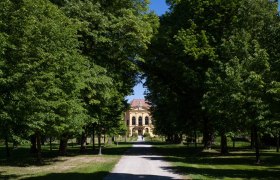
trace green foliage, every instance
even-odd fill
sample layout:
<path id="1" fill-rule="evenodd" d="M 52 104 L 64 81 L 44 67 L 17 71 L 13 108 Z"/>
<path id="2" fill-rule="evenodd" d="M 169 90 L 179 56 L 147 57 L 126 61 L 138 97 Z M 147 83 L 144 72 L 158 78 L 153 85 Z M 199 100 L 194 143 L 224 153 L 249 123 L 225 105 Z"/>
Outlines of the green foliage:
<path id="1" fill-rule="evenodd" d="M 5 129 L 5 134 L 15 141 L 19 141 L 19 137 L 27 139 L 32 133 L 46 134 L 54 136 L 59 136 L 64 133 L 79 133 L 87 116 L 80 100 L 80 90 L 85 87 L 85 78 L 87 75 L 86 59 L 78 52 L 79 43 L 77 37 L 77 31 L 80 25 L 73 22 L 68 18 L 55 6 L 49 2 L 44 0 L 36 1 L 24 0 L 17 2 L 7 0 L 0 4 L 2 10 L 0 20 L 3 26 L 1 30 L 5 36 L 0 36 L 6 38 L 9 44 L 1 43 L 1 95 L 3 104 L 0 111 L 5 117 L 1 115 L 1 126 Z"/>
<path id="2" fill-rule="evenodd" d="M 132 137 L 136 137 L 137 138 L 138 137 L 138 133 L 137 132 L 133 132 L 132 135 Z"/>
<path id="3" fill-rule="evenodd" d="M 81 24 L 79 32 L 80 49 L 83 55 L 88 58 L 92 73 L 92 77 L 96 77 L 96 82 L 89 77 L 87 86 L 83 92 L 85 106 L 90 115 L 89 124 L 95 123 L 99 133 L 109 133 L 122 132 L 122 126 L 119 121 L 123 121 L 121 115 L 127 108 L 127 104 L 123 99 L 131 93 L 133 87 L 137 81 L 138 71 L 137 63 L 142 60 L 142 55 L 145 52 L 157 25 L 157 18 L 154 14 L 148 13 L 147 2 L 142 0 L 136 1 L 127 0 L 117 1 L 100 1 L 102 0 L 88 1 L 72 0 L 65 3 L 62 1 L 56 1 L 68 17 L 74 19 Z M 105 71 L 101 70 L 101 74 L 96 74 L 96 69 L 93 68 L 96 63 L 99 69 L 105 68 Z"/>
<path id="4" fill-rule="evenodd" d="M 134 1 L 130 0 L 114 1 L 88 0 L 84 1 L 76 0 L 67 1 L 61 0 L 41 0 L 37 1 L 25 0 L 16 1 L 4 0 L 0 2 L 0 100 L 0 120 L 1 136 L 11 141 L 17 141 L 21 138 L 27 139 L 31 134 L 44 135 L 58 138 L 62 137 L 67 138 L 81 133 L 90 128 L 97 127 L 97 133 L 124 133 L 124 126 L 122 116 L 123 111 L 127 109 L 127 103 L 123 98 L 131 93 L 133 87 L 138 80 L 138 63 L 143 60 L 143 54 L 146 50 L 158 23 L 158 18 L 153 14 L 148 12 L 148 1 L 144 0 Z"/>
<path id="5" fill-rule="evenodd" d="M 265 0 L 250 1 L 242 0 L 227 1 L 223 0 L 219 1 L 198 0 L 194 1 L 183 1 L 171 0 L 167 2 L 171 5 L 170 11 L 161 17 L 161 25 L 157 34 L 150 45 L 146 60 L 143 66 L 147 80 L 146 84 L 149 89 L 147 96 L 152 105 L 152 114 L 155 120 L 156 131 L 167 136 L 171 136 L 198 130 L 203 131 L 206 138 L 213 130 L 225 134 L 229 132 L 249 131 L 252 126 L 256 126 L 259 131 L 264 132 L 269 131 L 273 125 L 279 123 L 279 95 L 278 91 L 279 73 L 279 47 L 276 39 L 279 39 L 279 17 L 277 11 L 276 3 Z"/>
<path id="6" fill-rule="evenodd" d="M 149 138 L 151 137 L 150 134 L 151 133 L 145 132 L 143 136 L 146 138 L 146 137 Z"/>

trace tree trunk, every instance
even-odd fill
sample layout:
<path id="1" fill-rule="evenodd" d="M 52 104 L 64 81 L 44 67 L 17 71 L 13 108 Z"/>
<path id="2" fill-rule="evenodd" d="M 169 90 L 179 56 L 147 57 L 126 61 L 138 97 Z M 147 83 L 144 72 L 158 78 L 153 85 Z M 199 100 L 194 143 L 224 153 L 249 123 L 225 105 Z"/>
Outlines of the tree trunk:
<path id="1" fill-rule="evenodd" d="M 104 147 L 106 143 L 106 134 L 104 134 Z"/>
<path id="2" fill-rule="evenodd" d="M 34 154 L 37 153 L 36 137 L 36 135 L 34 134 L 32 135 L 31 135 L 30 139 L 31 143 L 31 147 L 30 152 Z"/>
<path id="3" fill-rule="evenodd" d="M 276 145 L 277 143 L 276 150 L 278 152 L 279 152 L 280 140 L 280 131 L 278 131 L 277 136 L 277 141 Z"/>
<path id="4" fill-rule="evenodd" d="M 86 134 L 84 131 L 81 136 L 80 148 L 80 152 L 83 153 L 85 152 L 86 148 Z"/>
<path id="5" fill-rule="evenodd" d="M 98 133 L 98 140 L 99 154 L 97 155 L 102 155 L 101 141 L 101 133 Z"/>
<path id="6" fill-rule="evenodd" d="M 52 151 L 52 139 L 53 138 L 49 137 L 49 141 L 50 151 Z"/>
<path id="7" fill-rule="evenodd" d="M 6 129 L 5 134 L 5 144 L 6 154 L 7 160 L 10 156 L 10 151 L 8 141 L 8 133 Z"/>
<path id="8" fill-rule="evenodd" d="M 260 164 L 260 141 L 258 131 L 256 126 L 254 126 L 254 135 L 255 145 L 256 159 L 256 164 Z"/>
<path id="9" fill-rule="evenodd" d="M 93 124 L 92 131 L 92 142 L 93 144 L 92 149 L 95 150 L 95 124 Z"/>
<path id="10" fill-rule="evenodd" d="M 254 149 L 255 145 L 255 138 L 254 131 L 254 127 L 252 127 L 251 130 L 251 149 Z"/>
<path id="11" fill-rule="evenodd" d="M 18 142 L 17 141 L 13 141 L 13 149 L 17 149 L 18 145 Z"/>
<path id="12" fill-rule="evenodd" d="M 36 132 L 36 138 L 37 150 L 37 154 L 36 152 L 37 156 L 37 163 L 41 164 L 42 163 L 41 148 L 41 136 L 39 132 Z"/>
<path id="13" fill-rule="evenodd" d="M 183 134 L 180 134 L 179 138 L 180 144 L 183 144 Z"/>
<path id="14" fill-rule="evenodd" d="M 41 136 L 40 134 L 41 144 L 41 145 L 45 145 L 46 137 L 47 136 Z"/>
<path id="15" fill-rule="evenodd" d="M 172 140 L 171 135 L 169 133 L 166 137 L 166 142 L 170 143 Z"/>
<path id="16" fill-rule="evenodd" d="M 112 137 L 108 137 L 108 139 L 107 143 L 110 145 L 114 142 L 113 139 L 113 135 Z"/>
<path id="17" fill-rule="evenodd" d="M 194 130 L 194 134 L 195 144 L 195 148 L 197 148 L 197 132 L 198 131 Z"/>
<path id="18" fill-rule="evenodd" d="M 204 149 L 211 149 L 212 143 L 213 134 L 210 128 L 209 121 L 210 120 L 206 117 L 204 117 L 204 124 L 203 137 Z"/>
<path id="19" fill-rule="evenodd" d="M 228 154 L 227 139 L 224 129 L 223 131 L 222 129 L 221 134 L 221 154 L 223 155 Z"/>
<path id="20" fill-rule="evenodd" d="M 59 154 L 63 156 L 64 155 L 66 155 L 67 146 L 68 142 L 68 136 L 66 135 L 62 135 L 61 139 L 60 140 L 59 150 Z"/>
<path id="21" fill-rule="evenodd" d="M 212 145 L 213 133 L 209 132 L 207 133 L 209 134 L 204 135 L 203 140 L 204 138 L 204 149 L 211 149 Z"/>

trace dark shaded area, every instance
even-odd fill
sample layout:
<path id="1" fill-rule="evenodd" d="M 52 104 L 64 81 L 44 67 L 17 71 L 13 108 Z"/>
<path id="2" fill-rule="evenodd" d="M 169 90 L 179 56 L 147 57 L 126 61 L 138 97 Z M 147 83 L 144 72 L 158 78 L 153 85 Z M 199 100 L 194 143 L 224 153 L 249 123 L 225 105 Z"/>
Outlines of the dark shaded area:
<path id="1" fill-rule="evenodd" d="M 243 170 L 223 169 L 215 169 L 205 168 L 201 168 L 187 167 L 179 166 L 177 167 L 169 167 L 164 169 L 169 170 L 171 170 L 180 173 L 184 172 L 188 174 L 194 174 L 207 176 L 213 178 L 217 178 L 221 179 L 226 178 L 234 178 L 251 179 L 255 179 L 274 180 L 279 179 L 280 175 L 280 171 L 279 170 L 271 169 L 265 171 L 263 170 Z"/>
<path id="2" fill-rule="evenodd" d="M 60 173 L 48 174 L 44 176 L 35 177 L 25 178 L 25 180 L 69 180 L 79 180 L 77 179 L 86 180 L 100 180 L 104 178 L 108 173 L 103 171 L 102 172 L 92 173 L 87 174 L 79 173 Z M 114 179 L 119 180 L 136 180 L 140 179 L 155 180 L 171 180 L 174 178 L 162 176 L 148 175 L 142 175 L 124 174 L 120 173 L 120 174 L 113 173 L 109 175 L 112 176 L 114 176 Z"/>
<path id="3" fill-rule="evenodd" d="M 174 178 L 170 177 L 163 176 L 151 175 L 137 175 L 131 174 L 115 173 L 111 173 L 110 176 L 107 177 L 103 180 L 111 180 L 109 179 L 116 180 L 136 180 L 140 179 L 155 180 L 174 180 Z"/>
<path id="4" fill-rule="evenodd" d="M 132 174 L 116 173 L 109 173 L 111 174 L 104 179 L 107 180 L 136 180 L 140 179 L 157 180 L 168 180 L 175 179 L 172 177 L 163 176 L 155 175 Z M 160 160 L 164 159 L 162 157 L 158 157 L 155 159 L 153 159 L 154 155 L 156 155 L 154 148 L 148 147 L 134 147 L 125 152 L 126 157 L 127 156 L 148 156 L 151 155 L 151 159 L 149 160 Z M 138 142 L 133 144 L 140 145 L 150 145 L 154 143 L 144 142 Z M 162 143 L 158 143 L 161 145 L 162 145 Z M 169 170 L 173 172 L 175 171 L 171 170 Z M 145 166 L 145 164 L 142 165 Z M 142 157 L 144 158 L 146 157 Z"/>
<path id="5" fill-rule="evenodd" d="M 191 174 L 196 175 L 202 175 L 210 177 L 215 179 L 232 178 L 251 179 L 249 178 L 262 179 L 279 179 L 280 175 L 280 168 L 275 167 L 280 165 L 280 154 L 272 152 L 261 152 L 261 164 L 255 165 L 255 155 L 253 151 L 248 149 L 237 149 L 226 156 L 221 156 L 219 152 L 205 152 L 202 148 L 198 148 L 182 146 L 165 146 L 163 145 L 154 147 L 155 151 L 161 155 L 166 156 L 164 159 L 169 162 L 179 162 L 191 164 L 206 165 L 222 165 L 226 166 L 239 165 L 246 165 L 259 167 L 260 166 L 268 167 L 269 168 L 264 170 L 254 169 L 214 169 L 209 168 L 193 167 L 186 167 L 182 166 L 170 167 L 166 168 L 166 170 L 170 170 L 183 175 L 187 175 Z M 146 157 L 152 160 L 158 160 L 161 158 L 155 157 Z M 242 152 L 238 152 L 238 150 L 242 150 Z"/>
<path id="6" fill-rule="evenodd" d="M 38 165 L 35 156 L 30 151 L 30 147 L 26 146 L 24 147 L 20 147 L 12 151 L 12 157 L 7 160 L 4 154 L 0 154 L 0 170 L 1 166 L 21 167 L 25 167 L 35 165 L 40 166 L 49 165 L 56 162 L 64 160 L 55 159 L 58 157 L 58 148 L 54 147 L 54 151 L 49 151 L 47 145 L 43 150 L 43 156 L 44 158 L 42 164 Z M 54 180 L 59 179 L 65 179 L 69 180 L 74 179 L 103 179 L 110 172 L 98 172 L 96 173 L 53 173 L 42 176 L 25 178 L 26 179 L 50 179 Z M 131 145 L 133 143 L 126 143 L 122 142 L 117 146 L 113 146 L 103 147 L 103 154 L 108 155 L 123 155 L 125 151 L 131 148 L 127 145 Z M 69 144 L 69 148 L 67 152 L 67 157 L 72 157 L 76 156 L 81 155 L 80 150 L 78 145 L 74 144 Z M 0 179 L 11 179 L 20 178 L 20 176 L 14 175 L 4 175 L 6 172 L 0 171 Z M 98 150 L 93 151 L 90 147 L 82 155 L 97 155 Z M 0 146 L 0 152 L 4 152 L 4 148 Z"/>
<path id="7" fill-rule="evenodd" d="M 11 174 L 13 175 L 9 174 L 11 175 L 6 175 L 2 174 L 6 172 L 0 171 L 0 179 L 6 179 L 4 180 L 9 179 L 14 179 L 20 177 L 16 175 L 15 175 Z"/>
<path id="8" fill-rule="evenodd" d="M 42 176 L 33 177 L 25 178 L 23 179 L 28 180 L 63 180 L 100 180 L 104 178 L 109 172 L 101 171 L 102 172 L 90 173 L 53 173 Z"/>
<path id="9" fill-rule="evenodd" d="M 63 160 L 58 160 L 57 157 L 59 157 L 59 151 L 57 143 L 56 145 L 53 145 L 53 150 L 51 151 L 49 150 L 49 146 L 43 146 L 42 153 L 43 161 L 39 165 L 36 159 L 36 154 L 31 153 L 30 151 L 30 147 L 26 146 L 22 146 L 17 148 L 12 151 L 11 152 L 11 156 L 8 160 L 4 154 L 5 150 L 4 147 L 0 147 L 0 166 L 24 167 L 35 165 L 40 166 L 49 165 L 51 164 Z M 126 145 L 130 145 L 133 143 L 128 143 L 122 142 L 117 146 L 109 146 L 103 147 L 102 151 L 104 155 L 123 155 L 130 147 Z M 69 143 L 68 146 L 69 146 L 67 152 L 66 157 L 72 157 L 82 155 L 95 155 L 99 154 L 97 149 L 93 151 L 91 148 L 87 148 L 82 154 L 80 151 L 80 146 L 76 144 L 73 144 Z"/>
<path id="10" fill-rule="evenodd" d="M 125 152 L 125 155 L 130 156 L 130 155 L 133 156 L 150 155 L 154 155 L 155 153 L 151 147 L 135 147 L 133 148 L 132 148 Z M 133 144 L 137 145 L 150 145 L 150 143 L 142 142 L 137 142 Z"/>

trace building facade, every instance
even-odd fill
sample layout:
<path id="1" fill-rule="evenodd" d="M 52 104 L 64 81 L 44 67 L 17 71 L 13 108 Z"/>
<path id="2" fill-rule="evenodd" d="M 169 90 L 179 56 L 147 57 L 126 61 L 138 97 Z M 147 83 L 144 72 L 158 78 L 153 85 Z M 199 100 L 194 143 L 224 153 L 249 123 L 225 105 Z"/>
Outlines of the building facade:
<path id="1" fill-rule="evenodd" d="M 129 109 L 126 113 L 125 111 L 125 118 L 126 124 L 128 128 L 129 132 L 129 136 L 132 136 L 133 134 L 144 135 L 145 133 L 149 133 L 152 137 L 154 136 L 153 132 L 154 128 L 151 115 L 150 114 L 149 107 L 150 107 L 144 99 L 135 99 L 131 101 L 130 106 L 130 111 Z"/>

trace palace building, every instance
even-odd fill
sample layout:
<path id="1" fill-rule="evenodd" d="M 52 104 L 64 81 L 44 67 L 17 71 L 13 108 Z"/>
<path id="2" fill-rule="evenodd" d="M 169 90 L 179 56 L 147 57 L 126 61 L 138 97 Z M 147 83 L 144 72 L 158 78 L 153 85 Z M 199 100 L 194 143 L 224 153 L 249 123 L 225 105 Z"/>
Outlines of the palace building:
<path id="1" fill-rule="evenodd" d="M 152 118 L 149 111 L 150 105 L 143 99 L 135 99 L 131 101 L 130 106 L 130 111 L 129 109 L 126 113 L 125 111 L 125 118 L 126 124 L 129 130 L 129 136 L 131 136 L 136 133 L 139 135 L 145 135 L 143 134 L 148 133 L 151 135 L 149 136 L 154 136 L 153 131 L 154 127 L 152 122 Z"/>

